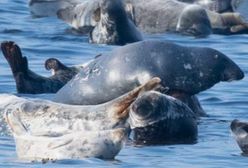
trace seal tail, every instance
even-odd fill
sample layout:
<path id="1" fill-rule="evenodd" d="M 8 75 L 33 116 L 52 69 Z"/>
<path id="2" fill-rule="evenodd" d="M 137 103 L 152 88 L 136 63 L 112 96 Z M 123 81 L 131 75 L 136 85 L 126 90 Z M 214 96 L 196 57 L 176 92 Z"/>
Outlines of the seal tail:
<path id="1" fill-rule="evenodd" d="M 15 78 L 19 73 L 27 74 L 28 70 L 28 63 L 27 58 L 22 56 L 21 50 L 19 46 L 13 42 L 11 41 L 8 41 L 1 43 L 1 46 L 2 52 L 10 67 Z"/>
<path id="2" fill-rule="evenodd" d="M 108 103 L 107 107 L 113 114 L 114 118 L 120 119 L 125 118 L 126 118 L 129 112 L 129 107 L 136 99 L 139 95 L 139 94 L 143 92 L 152 90 L 157 88 L 159 85 L 161 81 L 161 79 L 157 77 L 156 77 L 154 78 L 153 78 L 144 84 L 136 88 L 120 97 L 117 98 L 110 102 L 112 105 L 108 106 L 110 105 Z"/>

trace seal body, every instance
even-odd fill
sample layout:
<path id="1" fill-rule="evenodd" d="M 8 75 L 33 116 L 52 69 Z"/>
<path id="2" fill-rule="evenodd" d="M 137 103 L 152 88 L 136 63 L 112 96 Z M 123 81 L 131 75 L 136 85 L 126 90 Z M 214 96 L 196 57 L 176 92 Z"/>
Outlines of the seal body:
<path id="1" fill-rule="evenodd" d="M 101 0 L 99 21 L 90 34 L 90 42 L 96 43 L 113 44 L 122 45 L 143 40 L 141 33 L 138 30 L 134 24 L 128 17 L 124 7 L 124 5 L 121 0 L 114 0 L 116 1 L 108 0 Z"/>
<path id="2" fill-rule="evenodd" d="M 248 123 L 246 122 L 242 122 L 236 119 L 232 121 L 230 127 L 235 139 L 243 153 L 246 154 L 248 154 Z"/>
<path id="3" fill-rule="evenodd" d="M 124 142 L 128 136 L 129 126 L 126 121 L 128 117 L 130 104 L 136 99 L 140 92 L 148 91 L 156 88 L 160 81 L 160 78 L 154 78 L 145 84 L 136 88 L 130 92 L 111 101 L 100 105 L 92 106 L 76 106 L 60 104 L 49 101 L 38 99 L 27 99 L 5 94 L 0 96 L 4 100 L 0 102 L 0 108 L 2 113 L 5 113 L 6 120 L 11 129 L 15 139 L 18 157 L 22 159 L 32 160 L 53 159 L 81 159 L 84 157 L 95 157 L 105 159 L 113 159 L 121 149 Z"/>
<path id="4" fill-rule="evenodd" d="M 180 101 L 170 96 L 153 91 L 151 91 L 143 94 L 136 99 L 132 104 L 130 108 L 129 122 L 133 133 L 133 139 L 135 144 L 143 145 L 166 144 L 191 143 L 196 142 L 197 136 L 197 126 L 196 117 L 192 110 L 186 105 Z"/>
<path id="5" fill-rule="evenodd" d="M 160 77 L 162 81 L 161 84 L 171 90 L 178 90 L 186 93 L 190 95 L 194 95 L 209 88 L 210 88 L 220 81 L 226 81 L 239 80 L 243 78 L 244 74 L 240 68 L 230 59 L 222 53 L 216 50 L 208 48 L 192 47 L 185 47 L 172 43 L 164 41 L 149 40 L 130 44 L 114 49 L 112 52 L 103 54 L 94 60 L 87 66 L 61 89 L 55 95 L 54 101 L 71 104 L 98 104 L 112 99 L 134 88 L 138 83 L 142 83 L 156 76 Z"/>
<path id="6" fill-rule="evenodd" d="M 65 9 L 58 10 L 58 18 L 62 19 L 76 28 L 81 32 L 86 33 L 90 33 L 90 42 L 95 43 L 109 44 L 122 45 L 129 43 L 140 41 L 143 39 L 141 34 L 137 28 L 134 24 L 129 18 L 125 10 L 125 6 L 122 0 L 118 0 L 114 1 L 110 0 L 100 0 L 98 1 L 95 0 L 91 1 L 86 1 L 74 7 L 70 7 Z"/>

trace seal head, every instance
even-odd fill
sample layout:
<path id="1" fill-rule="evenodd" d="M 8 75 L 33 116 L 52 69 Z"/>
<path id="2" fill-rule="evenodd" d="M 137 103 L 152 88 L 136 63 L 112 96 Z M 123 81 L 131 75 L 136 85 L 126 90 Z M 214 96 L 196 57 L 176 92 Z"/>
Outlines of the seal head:
<path id="1" fill-rule="evenodd" d="M 194 143 L 197 138 L 197 129 L 196 118 L 194 114 L 189 107 L 180 101 L 170 96 L 165 95 L 155 91 L 150 91 L 143 94 L 137 98 L 135 102 L 131 105 L 129 117 L 129 121 L 131 128 L 133 132 L 133 138 L 135 143 L 144 145 L 161 144 L 167 144 L 190 143 Z"/>

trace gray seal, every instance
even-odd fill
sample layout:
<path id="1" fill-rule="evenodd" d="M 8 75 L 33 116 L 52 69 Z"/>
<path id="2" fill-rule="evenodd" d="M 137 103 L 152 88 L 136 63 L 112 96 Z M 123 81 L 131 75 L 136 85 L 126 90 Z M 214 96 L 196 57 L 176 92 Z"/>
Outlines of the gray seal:
<path id="1" fill-rule="evenodd" d="M 45 77 L 37 74 L 29 69 L 28 65 L 28 61 L 27 58 L 22 56 L 22 54 L 21 50 L 19 46 L 13 42 L 9 41 L 11 42 L 5 42 L 1 43 L 1 47 L 3 54 L 7 61 L 12 71 L 16 84 L 16 86 L 18 93 L 40 94 L 41 93 L 55 93 L 62 87 L 74 76 L 78 73 L 78 69 L 74 67 L 68 67 L 63 64 L 58 60 L 54 58 L 51 58 L 45 61 L 45 68 L 48 70 L 52 70 L 54 74 L 50 77 Z"/>
<path id="2" fill-rule="evenodd" d="M 103 54 L 95 59 L 89 64 L 78 74 L 61 89 L 56 93 L 54 101 L 70 104 L 98 104 L 113 99 L 118 96 L 131 90 L 140 83 L 143 83 L 153 77 L 158 77 L 162 80 L 161 85 L 170 89 L 167 92 L 172 94 L 178 92 L 182 92 L 191 96 L 210 88 L 221 81 L 226 81 L 239 80 L 244 77 L 244 73 L 232 60 L 222 53 L 216 50 L 210 48 L 196 47 L 184 47 L 170 42 L 155 40 L 147 40 L 126 45 L 115 49 L 111 52 Z"/>
<path id="3" fill-rule="evenodd" d="M 129 18 L 125 10 L 125 6 L 121 0 L 114 0 L 116 1 L 108 0 L 101 0 L 97 2 L 94 1 L 90 2 L 85 2 L 77 7 L 73 8 L 68 8 L 59 10 L 57 14 L 59 18 L 63 20 L 68 21 L 72 24 L 78 27 L 77 19 L 84 18 L 85 24 L 91 26 L 84 26 L 81 30 L 79 27 L 79 31 L 85 33 L 89 33 L 90 41 L 91 43 L 108 44 L 122 45 L 143 40 L 143 37 L 134 24 Z M 84 8 L 85 12 L 78 12 L 78 10 L 81 6 Z M 88 11 L 91 6 L 92 10 Z M 88 5 L 88 8 L 84 7 Z M 84 22 L 81 19 L 80 22 Z"/>
<path id="4" fill-rule="evenodd" d="M 146 92 L 137 98 L 132 104 L 130 108 L 129 116 L 129 120 L 130 126 L 133 132 L 133 140 L 135 144 L 142 145 L 172 144 L 185 143 L 195 143 L 197 139 L 197 133 L 198 133 L 196 117 L 194 113 L 187 105 L 180 101 L 170 96 L 165 95 L 155 91 Z"/>

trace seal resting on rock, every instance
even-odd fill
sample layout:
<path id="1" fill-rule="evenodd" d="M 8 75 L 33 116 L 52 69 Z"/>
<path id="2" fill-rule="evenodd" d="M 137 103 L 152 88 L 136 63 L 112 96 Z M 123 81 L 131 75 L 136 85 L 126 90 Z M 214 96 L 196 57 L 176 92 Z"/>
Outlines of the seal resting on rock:
<path id="1" fill-rule="evenodd" d="M 240 148 L 244 154 L 248 154 L 248 123 L 246 122 L 242 122 L 236 119 L 232 121 L 230 127 L 235 139 L 237 142 Z"/>
<path id="2" fill-rule="evenodd" d="M 1 47 L 3 54 L 7 61 L 12 71 L 13 76 L 14 76 L 18 93 L 29 93 L 33 94 L 44 93 L 55 93 L 70 80 L 74 75 L 78 73 L 78 69 L 74 67 L 68 67 L 63 64 L 58 60 L 53 58 L 48 59 L 45 63 L 45 67 L 47 70 L 51 70 L 53 71 L 53 75 L 51 77 L 47 77 L 41 76 L 30 70 L 28 66 L 28 62 L 27 58 L 22 56 L 21 50 L 18 45 L 17 45 L 13 42 L 9 41 L 11 42 L 5 42 L 1 43 Z"/>
<path id="3" fill-rule="evenodd" d="M 143 85 L 138 87 L 122 96 L 104 104 L 92 106 L 75 106 L 55 103 L 47 100 L 21 98 L 11 95 L 4 94 L 0 96 L 2 100 L 0 103 L 1 112 L 4 112 L 6 120 L 11 129 L 15 139 L 18 157 L 29 160 L 52 159 L 79 159 L 83 157 L 96 157 L 106 159 L 113 159 L 120 150 L 122 146 L 123 141 L 127 138 L 129 127 L 126 122 L 129 114 L 129 105 L 136 99 L 140 92 L 148 91 L 158 87 L 160 80 L 159 78 L 154 78 Z"/>
<path id="4" fill-rule="evenodd" d="M 194 113 L 189 107 L 182 102 L 170 96 L 154 91 L 150 91 L 144 93 L 135 100 L 132 104 L 130 108 L 129 119 L 129 123 L 133 132 L 133 139 L 135 144 L 143 145 L 166 144 L 191 143 L 195 143 L 197 138 L 197 124 L 196 117 Z"/>

